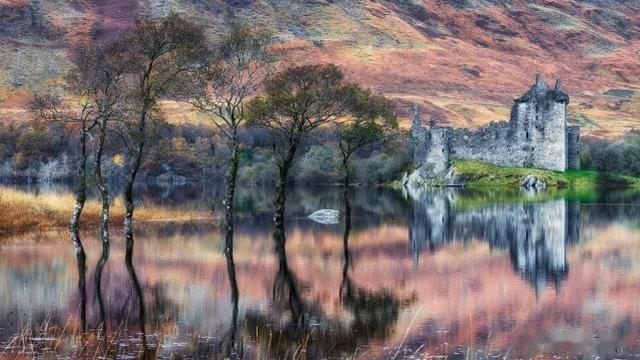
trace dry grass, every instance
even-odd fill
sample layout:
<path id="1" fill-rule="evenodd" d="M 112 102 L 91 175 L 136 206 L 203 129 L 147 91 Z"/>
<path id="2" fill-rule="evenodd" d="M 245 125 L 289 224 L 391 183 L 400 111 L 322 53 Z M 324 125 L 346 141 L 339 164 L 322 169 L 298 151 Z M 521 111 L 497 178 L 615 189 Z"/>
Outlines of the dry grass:
<path id="1" fill-rule="evenodd" d="M 0 211 L 3 215 L 3 220 L 0 224 L 0 232 L 8 232 L 30 230 L 40 230 L 67 227 L 71 216 L 71 212 L 75 203 L 75 197 L 71 194 L 49 194 L 37 195 L 10 188 L 0 188 Z M 176 209 L 165 207 L 140 205 L 136 209 L 133 219 L 139 222 L 206 222 L 215 220 L 215 216 L 209 212 L 192 210 Z M 101 220 L 101 202 L 94 200 L 88 200 L 83 211 L 81 222 L 83 226 L 91 226 L 98 225 Z M 122 222 L 124 218 L 124 206 L 121 197 L 112 202 L 111 213 L 111 221 L 115 223 Z"/>

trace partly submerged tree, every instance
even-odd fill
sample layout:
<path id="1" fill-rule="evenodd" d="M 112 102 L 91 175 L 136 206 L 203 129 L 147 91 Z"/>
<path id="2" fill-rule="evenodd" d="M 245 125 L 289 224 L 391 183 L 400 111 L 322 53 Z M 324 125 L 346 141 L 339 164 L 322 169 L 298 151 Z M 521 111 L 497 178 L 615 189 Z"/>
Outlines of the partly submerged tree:
<path id="1" fill-rule="evenodd" d="M 76 198 L 70 222 L 70 228 L 71 238 L 78 263 L 78 267 L 80 276 L 78 284 L 81 293 L 85 293 L 85 282 L 86 254 L 80 236 L 80 220 L 87 197 L 87 180 L 88 144 L 90 132 L 96 121 L 96 110 L 87 90 L 83 89 L 77 94 L 78 102 L 75 107 L 66 105 L 60 97 L 54 95 L 34 93 L 27 105 L 28 110 L 34 114 L 38 120 L 49 122 L 62 122 L 69 125 L 78 135 L 79 141 L 77 173 L 78 186 L 76 192 Z M 86 312 L 86 300 L 81 310 L 83 318 Z M 87 329 L 83 328 L 83 332 Z"/>
<path id="2" fill-rule="evenodd" d="M 345 112 L 346 101 L 345 96 L 348 92 L 350 86 L 344 84 L 342 72 L 333 64 L 326 65 L 307 65 L 289 68 L 266 80 L 264 95 L 253 98 L 248 104 L 248 118 L 252 124 L 269 129 L 273 139 L 274 157 L 279 174 L 276 186 L 274 223 L 276 230 L 283 228 L 286 197 L 286 187 L 291 167 L 293 166 L 299 151 L 305 140 L 319 127 L 336 121 L 342 117 Z M 276 236 L 276 241 L 285 237 Z"/>
<path id="3" fill-rule="evenodd" d="M 240 159 L 238 130 L 245 120 L 245 102 L 254 95 L 270 72 L 272 64 L 275 58 L 274 53 L 270 51 L 270 47 L 273 43 L 273 38 L 266 32 L 253 30 L 246 26 L 236 26 L 224 37 L 213 53 L 211 61 L 196 78 L 196 88 L 191 92 L 189 101 L 201 112 L 205 114 L 217 127 L 227 143 L 230 153 L 225 177 L 226 183 L 226 194 L 224 202 L 225 212 L 225 253 L 233 252 L 234 201 L 236 189 L 236 182 Z"/>
<path id="4" fill-rule="evenodd" d="M 127 111 L 128 122 L 124 133 L 129 152 L 128 165 L 129 169 L 124 188 L 125 214 L 126 262 L 131 263 L 134 242 L 132 225 L 134 212 L 134 185 L 146 151 L 149 123 L 155 117 L 160 115 L 159 101 L 174 96 L 177 89 L 191 81 L 194 72 L 199 71 L 206 56 L 206 38 L 202 27 L 185 20 L 175 13 L 159 20 L 144 18 L 138 20 L 133 28 L 121 40 L 124 51 L 123 59 L 127 61 L 127 71 L 125 75 L 129 105 Z"/>
<path id="5" fill-rule="evenodd" d="M 101 220 L 102 224 L 101 231 L 102 253 L 95 270 L 96 294 L 100 307 L 100 319 L 106 327 L 104 307 L 101 294 L 101 282 L 103 269 L 109 257 L 110 248 L 109 227 L 110 196 L 105 175 L 103 172 L 102 163 L 111 122 L 120 121 L 123 115 L 123 98 L 124 94 L 121 82 L 124 73 L 126 63 L 123 58 L 122 43 L 112 41 L 108 43 L 96 43 L 74 49 L 72 59 L 76 67 L 67 78 L 67 82 L 72 89 L 85 91 L 87 97 L 91 99 L 93 105 L 95 122 L 94 126 L 98 131 L 94 144 L 94 177 L 102 199 Z"/>
<path id="6" fill-rule="evenodd" d="M 373 94 L 369 89 L 363 89 L 357 85 L 352 85 L 348 88 L 347 97 L 348 118 L 337 126 L 337 132 L 340 152 L 342 156 L 342 169 L 344 174 L 343 183 L 347 188 L 351 181 L 351 164 L 352 156 L 358 151 L 370 145 L 387 140 L 394 134 L 398 127 L 398 122 L 393 110 L 393 105 L 391 101 L 382 95 Z"/>

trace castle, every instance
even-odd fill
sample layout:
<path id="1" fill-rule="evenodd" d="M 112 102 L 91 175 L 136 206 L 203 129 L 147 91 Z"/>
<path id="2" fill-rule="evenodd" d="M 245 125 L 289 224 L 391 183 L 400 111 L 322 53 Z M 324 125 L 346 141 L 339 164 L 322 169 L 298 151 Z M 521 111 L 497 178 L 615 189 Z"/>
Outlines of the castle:
<path id="1" fill-rule="evenodd" d="M 411 143 L 414 163 L 420 166 L 421 175 L 427 177 L 437 177 L 446 173 L 451 160 L 457 159 L 485 161 L 499 166 L 512 167 L 529 167 L 563 172 L 568 169 L 576 169 L 580 168 L 579 145 L 580 128 L 576 126 L 567 126 L 566 109 L 569 99 L 568 95 L 562 91 L 560 79 L 556 81 L 555 89 L 551 89 L 538 74 L 532 87 L 515 101 L 511 111 L 510 121 L 494 122 L 475 131 L 438 126 L 431 123 L 427 126 L 423 126 L 419 110 L 416 107 L 411 132 Z"/>

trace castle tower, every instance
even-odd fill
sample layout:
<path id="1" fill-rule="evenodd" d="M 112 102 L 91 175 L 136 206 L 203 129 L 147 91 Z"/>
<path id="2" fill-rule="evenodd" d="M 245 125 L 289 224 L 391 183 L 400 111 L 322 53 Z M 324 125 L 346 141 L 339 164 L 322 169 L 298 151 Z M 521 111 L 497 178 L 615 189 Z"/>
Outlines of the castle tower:
<path id="1" fill-rule="evenodd" d="M 561 83 L 559 79 L 554 89 L 550 89 L 538 73 L 534 83 L 528 91 L 516 100 L 512 112 L 512 121 L 511 125 L 517 140 L 526 150 L 526 158 L 523 162 L 524 166 L 559 171 L 565 171 L 568 167 L 567 155 L 568 151 L 567 142 L 567 132 L 566 107 L 570 99 L 561 89 Z"/>

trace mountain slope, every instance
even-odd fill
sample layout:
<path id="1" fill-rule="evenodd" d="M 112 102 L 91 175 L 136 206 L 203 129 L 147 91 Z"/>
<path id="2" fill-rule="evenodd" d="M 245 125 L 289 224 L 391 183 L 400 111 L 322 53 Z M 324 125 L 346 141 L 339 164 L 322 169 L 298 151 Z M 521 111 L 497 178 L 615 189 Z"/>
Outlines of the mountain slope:
<path id="1" fill-rule="evenodd" d="M 474 127 L 494 120 L 507 119 L 512 100 L 529 87 L 535 73 L 541 72 L 549 83 L 560 77 L 571 98 L 570 111 L 572 121 L 585 125 L 584 133 L 594 136 L 616 137 L 635 127 L 639 127 L 640 46 L 640 2 L 636 0 L 511 0 L 141 0 L 0 0 L 0 99 L 5 99 L 5 109 L 17 106 L 28 88 L 51 85 L 67 68 L 66 49 L 74 43 L 108 36 L 130 25 L 138 14 L 160 16 L 176 11 L 204 25 L 212 36 L 218 36 L 234 21 L 242 21 L 271 29 L 282 41 L 286 59 L 299 63 L 314 62 L 334 62 L 342 67 L 351 79 L 373 87 L 397 100 L 403 116 L 409 117 L 411 102 L 418 103 L 439 122 L 457 126 Z"/>

